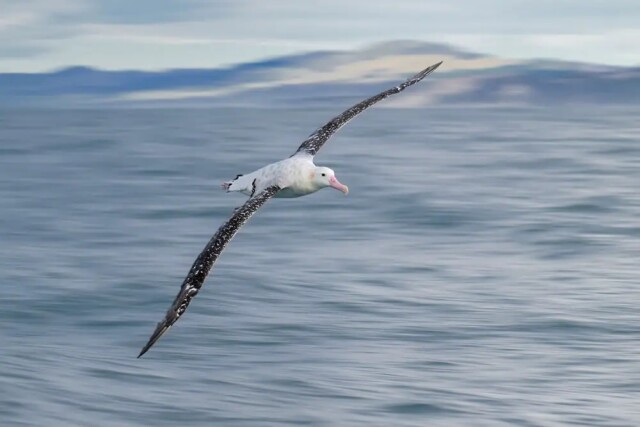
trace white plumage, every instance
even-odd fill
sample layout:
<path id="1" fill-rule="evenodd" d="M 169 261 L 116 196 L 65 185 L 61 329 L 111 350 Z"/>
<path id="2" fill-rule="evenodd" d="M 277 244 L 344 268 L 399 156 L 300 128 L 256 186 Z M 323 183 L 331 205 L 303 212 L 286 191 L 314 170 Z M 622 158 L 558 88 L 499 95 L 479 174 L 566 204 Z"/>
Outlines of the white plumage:
<path id="1" fill-rule="evenodd" d="M 298 152 L 289 158 L 270 164 L 249 174 L 239 175 L 233 180 L 222 184 L 223 188 L 228 192 L 240 192 L 251 197 L 269 187 L 273 185 L 279 186 L 282 190 L 276 194 L 274 198 L 291 198 L 307 195 L 326 187 L 333 187 L 347 194 L 349 189 L 338 181 L 333 170 L 325 167 L 317 167 L 313 162 L 313 156 L 303 152 Z"/>

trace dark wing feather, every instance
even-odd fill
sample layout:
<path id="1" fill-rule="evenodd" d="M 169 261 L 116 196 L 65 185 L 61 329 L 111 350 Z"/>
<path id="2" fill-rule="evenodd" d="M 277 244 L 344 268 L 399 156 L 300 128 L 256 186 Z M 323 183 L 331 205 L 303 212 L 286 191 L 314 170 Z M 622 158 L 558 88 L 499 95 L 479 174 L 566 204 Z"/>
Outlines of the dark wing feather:
<path id="1" fill-rule="evenodd" d="M 353 106 L 334 118 L 322 127 L 313 132 L 300 146 L 295 153 L 305 152 L 311 155 L 315 155 L 328 139 L 337 131 L 349 121 L 369 107 L 390 96 L 398 93 L 410 86 L 420 81 L 439 67 L 442 63 L 442 61 L 427 68 L 399 85 L 371 97 Z"/>
<path id="2" fill-rule="evenodd" d="M 146 344 L 141 351 L 138 358 L 145 354 L 155 343 L 181 316 L 186 310 L 193 297 L 198 293 L 211 269 L 221 253 L 240 228 L 262 205 L 281 189 L 277 186 L 271 186 L 247 201 L 244 205 L 237 209 L 228 221 L 221 226 L 199 255 L 193 264 L 181 287 L 179 292 L 166 314 L 165 318 L 160 322 Z"/>

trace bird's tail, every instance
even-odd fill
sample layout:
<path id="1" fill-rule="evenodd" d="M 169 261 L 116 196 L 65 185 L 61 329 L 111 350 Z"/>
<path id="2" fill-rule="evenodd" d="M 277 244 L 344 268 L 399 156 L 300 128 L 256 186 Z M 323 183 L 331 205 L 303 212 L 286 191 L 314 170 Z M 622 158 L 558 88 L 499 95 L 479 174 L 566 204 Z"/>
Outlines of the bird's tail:
<path id="1" fill-rule="evenodd" d="M 241 179 L 239 183 L 238 179 L 245 176 L 241 174 L 237 174 L 236 177 L 229 181 L 226 181 L 221 184 L 221 186 L 224 190 L 228 192 L 233 191 L 242 191 L 243 187 L 246 187 L 247 185 L 246 181 L 246 177 Z"/>

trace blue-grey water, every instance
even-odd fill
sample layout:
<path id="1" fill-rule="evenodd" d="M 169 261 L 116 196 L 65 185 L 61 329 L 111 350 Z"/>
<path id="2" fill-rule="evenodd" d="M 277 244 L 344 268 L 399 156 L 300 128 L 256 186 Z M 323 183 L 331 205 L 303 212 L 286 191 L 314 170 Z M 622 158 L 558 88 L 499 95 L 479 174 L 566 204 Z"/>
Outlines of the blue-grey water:
<path id="1" fill-rule="evenodd" d="M 321 151 L 316 162 L 333 167 L 352 192 L 346 197 L 330 188 L 302 199 L 273 199 L 248 223 L 229 246 L 185 316 L 141 360 L 135 357 L 168 307 L 196 255 L 244 196 L 221 192 L 219 182 L 291 154 L 304 137 L 341 108 L 313 110 L 221 109 L 65 111 L 2 110 L 0 119 L 0 424 L 8 426 L 578 426 L 639 426 L 640 417 L 640 109 L 604 108 L 497 109 L 433 108 L 421 110 L 372 109 L 348 125 Z"/>

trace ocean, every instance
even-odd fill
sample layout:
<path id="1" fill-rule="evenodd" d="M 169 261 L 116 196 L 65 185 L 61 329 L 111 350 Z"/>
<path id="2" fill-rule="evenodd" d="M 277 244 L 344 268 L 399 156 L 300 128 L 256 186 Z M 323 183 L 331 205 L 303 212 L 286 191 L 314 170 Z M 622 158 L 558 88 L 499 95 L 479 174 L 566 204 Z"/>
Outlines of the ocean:
<path id="1" fill-rule="evenodd" d="M 0 424 L 4 426 L 443 426 L 639 426 L 640 418 L 640 108 L 584 106 L 396 109 L 373 107 L 344 128 L 318 153 L 316 164 L 332 167 L 351 191 L 347 197 L 330 188 L 300 199 L 272 199 L 248 222 L 225 251 L 186 314 L 141 360 L 135 357 L 171 303 L 195 257 L 245 196 L 223 193 L 219 183 L 292 154 L 306 136 L 343 108 L 260 109 L 242 108 L 186 109 L 0 110 Z"/>

